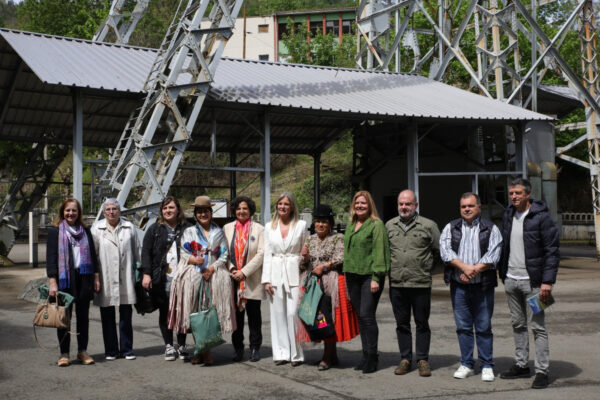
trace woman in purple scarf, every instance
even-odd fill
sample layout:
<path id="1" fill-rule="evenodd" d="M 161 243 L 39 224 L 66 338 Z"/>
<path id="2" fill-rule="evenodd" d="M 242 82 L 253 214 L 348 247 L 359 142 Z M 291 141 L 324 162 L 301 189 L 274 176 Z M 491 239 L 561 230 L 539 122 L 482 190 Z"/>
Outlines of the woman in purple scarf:
<path id="1" fill-rule="evenodd" d="M 89 324 L 89 309 L 90 301 L 93 297 L 93 293 L 100 290 L 99 272 L 95 250 L 91 233 L 82 221 L 82 209 L 80 204 L 76 199 L 68 198 L 61 203 L 58 215 L 55 221 L 55 226 L 48 231 L 46 261 L 49 280 L 49 296 L 55 296 L 59 290 L 73 295 L 76 299 L 67 312 L 72 313 L 73 304 L 75 305 L 78 348 L 77 359 L 84 365 L 94 364 L 94 360 L 87 352 Z M 70 364 L 70 335 L 67 329 L 58 329 L 57 332 L 61 354 L 58 360 L 58 366 L 65 367 Z"/>

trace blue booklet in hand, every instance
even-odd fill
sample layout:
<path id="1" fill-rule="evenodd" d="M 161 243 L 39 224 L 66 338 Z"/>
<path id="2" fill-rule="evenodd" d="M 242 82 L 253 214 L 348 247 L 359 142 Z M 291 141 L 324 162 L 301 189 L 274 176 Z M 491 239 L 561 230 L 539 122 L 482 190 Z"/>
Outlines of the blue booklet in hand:
<path id="1" fill-rule="evenodd" d="M 542 301 L 539 293 L 535 295 L 528 298 L 527 297 L 527 302 L 531 308 L 534 314 L 537 314 L 544 310 L 550 306 L 555 303 L 555 301 L 551 294 L 547 301 Z"/>

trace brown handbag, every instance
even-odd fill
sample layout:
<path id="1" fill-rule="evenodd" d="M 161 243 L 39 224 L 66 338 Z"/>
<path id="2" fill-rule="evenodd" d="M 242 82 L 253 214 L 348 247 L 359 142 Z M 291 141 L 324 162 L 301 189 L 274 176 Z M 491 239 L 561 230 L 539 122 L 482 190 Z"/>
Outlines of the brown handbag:
<path id="1" fill-rule="evenodd" d="M 50 295 L 45 301 L 45 302 L 38 304 L 34 317 L 33 324 L 34 326 L 55 328 L 64 329 L 69 329 L 70 325 L 70 320 L 68 310 L 62 305 L 58 305 L 58 297 L 54 295 L 54 302 L 50 302 Z"/>

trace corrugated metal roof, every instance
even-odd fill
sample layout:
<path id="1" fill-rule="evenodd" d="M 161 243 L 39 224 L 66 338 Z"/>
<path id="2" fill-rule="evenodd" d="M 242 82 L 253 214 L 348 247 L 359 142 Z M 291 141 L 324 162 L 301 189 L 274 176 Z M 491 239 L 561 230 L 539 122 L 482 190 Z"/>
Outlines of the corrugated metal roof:
<path id="1" fill-rule="evenodd" d="M 397 117 L 409 117 L 435 119 L 514 120 L 543 120 L 550 119 L 544 115 L 481 96 L 422 76 L 369 71 L 234 59 L 225 59 L 219 66 L 211 90 L 212 96 L 223 101 L 232 102 L 359 114 L 374 116 Z"/>
<path id="2" fill-rule="evenodd" d="M 421 76 L 268 62 L 233 59 L 223 59 L 219 66 L 211 90 L 210 98 L 220 102 L 278 107 L 300 110 L 314 110 L 345 114 L 337 117 L 376 119 L 380 118 L 409 117 L 431 119 L 503 120 L 510 121 L 551 119 L 544 115 L 465 91 Z M 140 92 L 155 55 L 155 50 L 144 48 L 111 44 L 10 30 L 0 29 L 0 34 L 39 78 L 43 83 L 127 92 Z"/>
<path id="3" fill-rule="evenodd" d="M 140 92 L 156 54 L 156 50 L 138 47 L 100 43 L 87 40 L 48 35 L 11 30 L 0 29 L 0 34 L 12 47 L 23 60 L 34 72 L 42 82 L 51 84 L 98 89 L 113 90 L 128 92 Z"/>

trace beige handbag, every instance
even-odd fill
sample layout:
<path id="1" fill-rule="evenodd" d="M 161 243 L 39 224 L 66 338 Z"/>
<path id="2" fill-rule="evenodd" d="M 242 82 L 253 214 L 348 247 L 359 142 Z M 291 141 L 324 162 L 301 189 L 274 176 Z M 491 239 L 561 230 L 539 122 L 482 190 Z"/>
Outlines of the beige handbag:
<path id="1" fill-rule="evenodd" d="M 38 304 L 34 317 L 33 324 L 34 326 L 55 328 L 65 329 L 69 329 L 70 325 L 70 320 L 68 312 L 66 308 L 58 304 L 58 297 L 54 295 L 54 302 L 50 302 L 50 295 L 45 301 L 45 302 Z"/>

